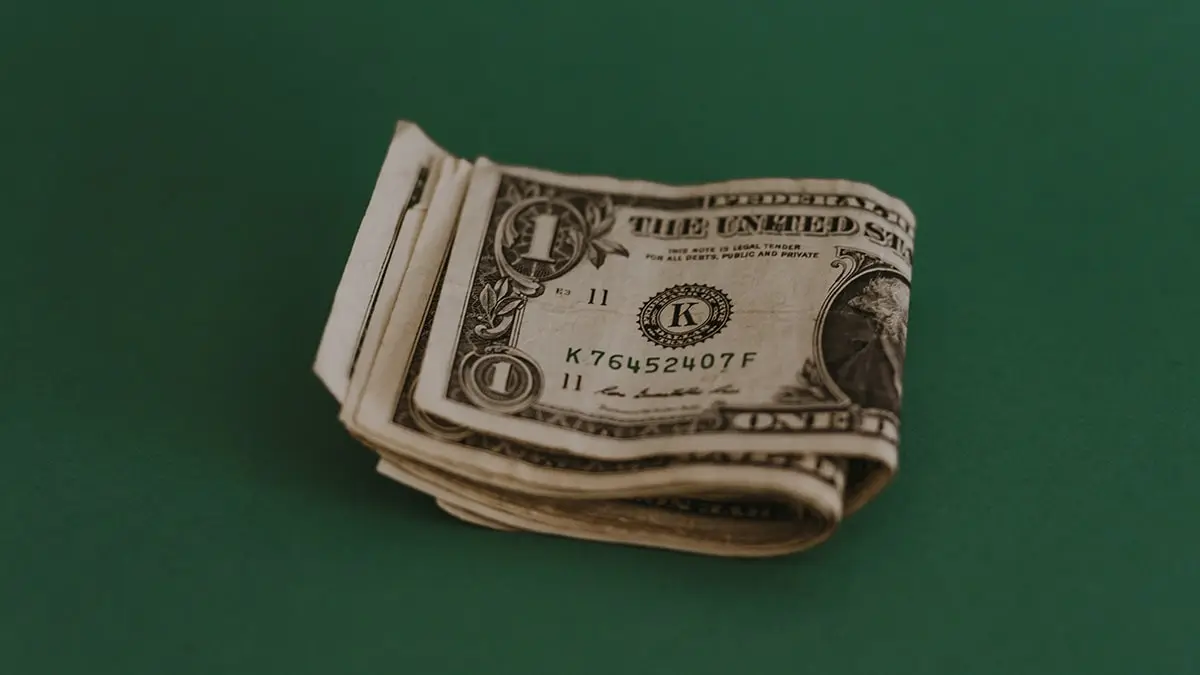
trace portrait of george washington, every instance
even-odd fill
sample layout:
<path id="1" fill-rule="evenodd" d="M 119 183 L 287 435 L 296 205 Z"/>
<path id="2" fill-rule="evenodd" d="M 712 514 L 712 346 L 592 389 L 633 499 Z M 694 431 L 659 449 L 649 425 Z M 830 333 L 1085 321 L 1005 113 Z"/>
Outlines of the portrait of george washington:
<path id="1" fill-rule="evenodd" d="M 865 274 L 846 285 L 830 305 L 821 336 L 823 357 L 826 369 L 837 386 L 855 403 L 865 408 L 877 408 L 899 414 L 902 395 L 902 376 L 906 341 L 910 287 L 906 280 L 894 272 L 881 270 Z"/>

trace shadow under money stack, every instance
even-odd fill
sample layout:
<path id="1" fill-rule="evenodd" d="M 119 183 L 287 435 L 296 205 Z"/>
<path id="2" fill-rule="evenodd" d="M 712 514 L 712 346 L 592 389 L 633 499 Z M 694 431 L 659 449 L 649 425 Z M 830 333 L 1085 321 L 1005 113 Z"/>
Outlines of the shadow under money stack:
<path id="1" fill-rule="evenodd" d="M 340 420 L 356 438 L 379 454 L 378 472 L 432 496 L 451 515 L 482 526 L 718 555 L 763 557 L 800 551 L 826 540 L 846 517 L 872 499 L 894 477 L 898 464 L 899 422 L 915 220 L 906 204 L 870 186 L 845 180 L 767 179 L 680 186 L 558 173 L 454 158 L 408 121 L 397 126 L 332 304 L 313 370 L 341 404 Z"/>

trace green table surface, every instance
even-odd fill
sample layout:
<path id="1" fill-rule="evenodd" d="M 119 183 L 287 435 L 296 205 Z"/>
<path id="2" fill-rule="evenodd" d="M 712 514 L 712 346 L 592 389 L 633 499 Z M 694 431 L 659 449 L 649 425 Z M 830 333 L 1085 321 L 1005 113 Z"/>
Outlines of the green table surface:
<path id="1" fill-rule="evenodd" d="M 1197 254 L 1200 250 L 1200 4 L 1191 1 L 821 2 L 616 1 L 454 2 L 268 0 L 82 3 L 9 3 L 0 13 L 0 457 L 0 673 L 289 673 L 873 673 L 1170 675 L 1200 672 L 1200 499 Z M 563 170 L 684 183 L 754 176 L 833 176 L 867 181 L 906 200 L 919 217 L 900 472 L 895 483 L 826 545 L 801 556 L 761 561 L 728 560 L 477 529 L 442 514 L 428 498 L 384 479 L 338 423 L 336 405 L 309 370 L 330 301 L 396 119 L 412 119 L 454 154 Z"/>

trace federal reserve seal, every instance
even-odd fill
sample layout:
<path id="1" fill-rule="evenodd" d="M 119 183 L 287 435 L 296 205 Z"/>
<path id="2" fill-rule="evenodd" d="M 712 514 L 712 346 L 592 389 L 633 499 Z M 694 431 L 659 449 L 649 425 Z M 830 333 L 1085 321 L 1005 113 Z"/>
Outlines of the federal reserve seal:
<path id="1" fill-rule="evenodd" d="M 651 342 L 664 348 L 675 349 L 684 348 L 699 344 L 717 335 L 727 324 L 732 313 L 732 303 L 724 292 L 711 286 L 700 284 L 684 284 L 670 287 L 660 292 L 646 301 L 639 310 L 638 325 L 644 337 Z"/>

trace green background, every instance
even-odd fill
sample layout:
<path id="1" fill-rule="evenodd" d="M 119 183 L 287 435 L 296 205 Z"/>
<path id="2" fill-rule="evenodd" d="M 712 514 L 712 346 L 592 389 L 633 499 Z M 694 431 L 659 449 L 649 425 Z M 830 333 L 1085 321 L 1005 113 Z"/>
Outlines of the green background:
<path id="1" fill-rule="evenodd" d="M 1197 253 L 1200 242 L 1200 4 L 1190 1 L 818 2 L 615 1 L 457 2 L 242 0 L 235 2 L 8 3 L 0 13 L 0 393 L 0 670 L 10 673 L 744 673 L 1094 673 L 1171 675 L 1200 672 L 1197 458 Z M 799 557 L 759 561 L 725 560 L 475 529 L 442 514 L 429 499 L 375 475 L 371 456 L 348 439 L 310 365 L 330 301 L 396 119 L 412 119 L 455 155 L 676 183 L 755 176 L 835 176 L 871 182 L 909 202 L 919 218 L 900 476 L 893 485 L 826 545 Z"/>

